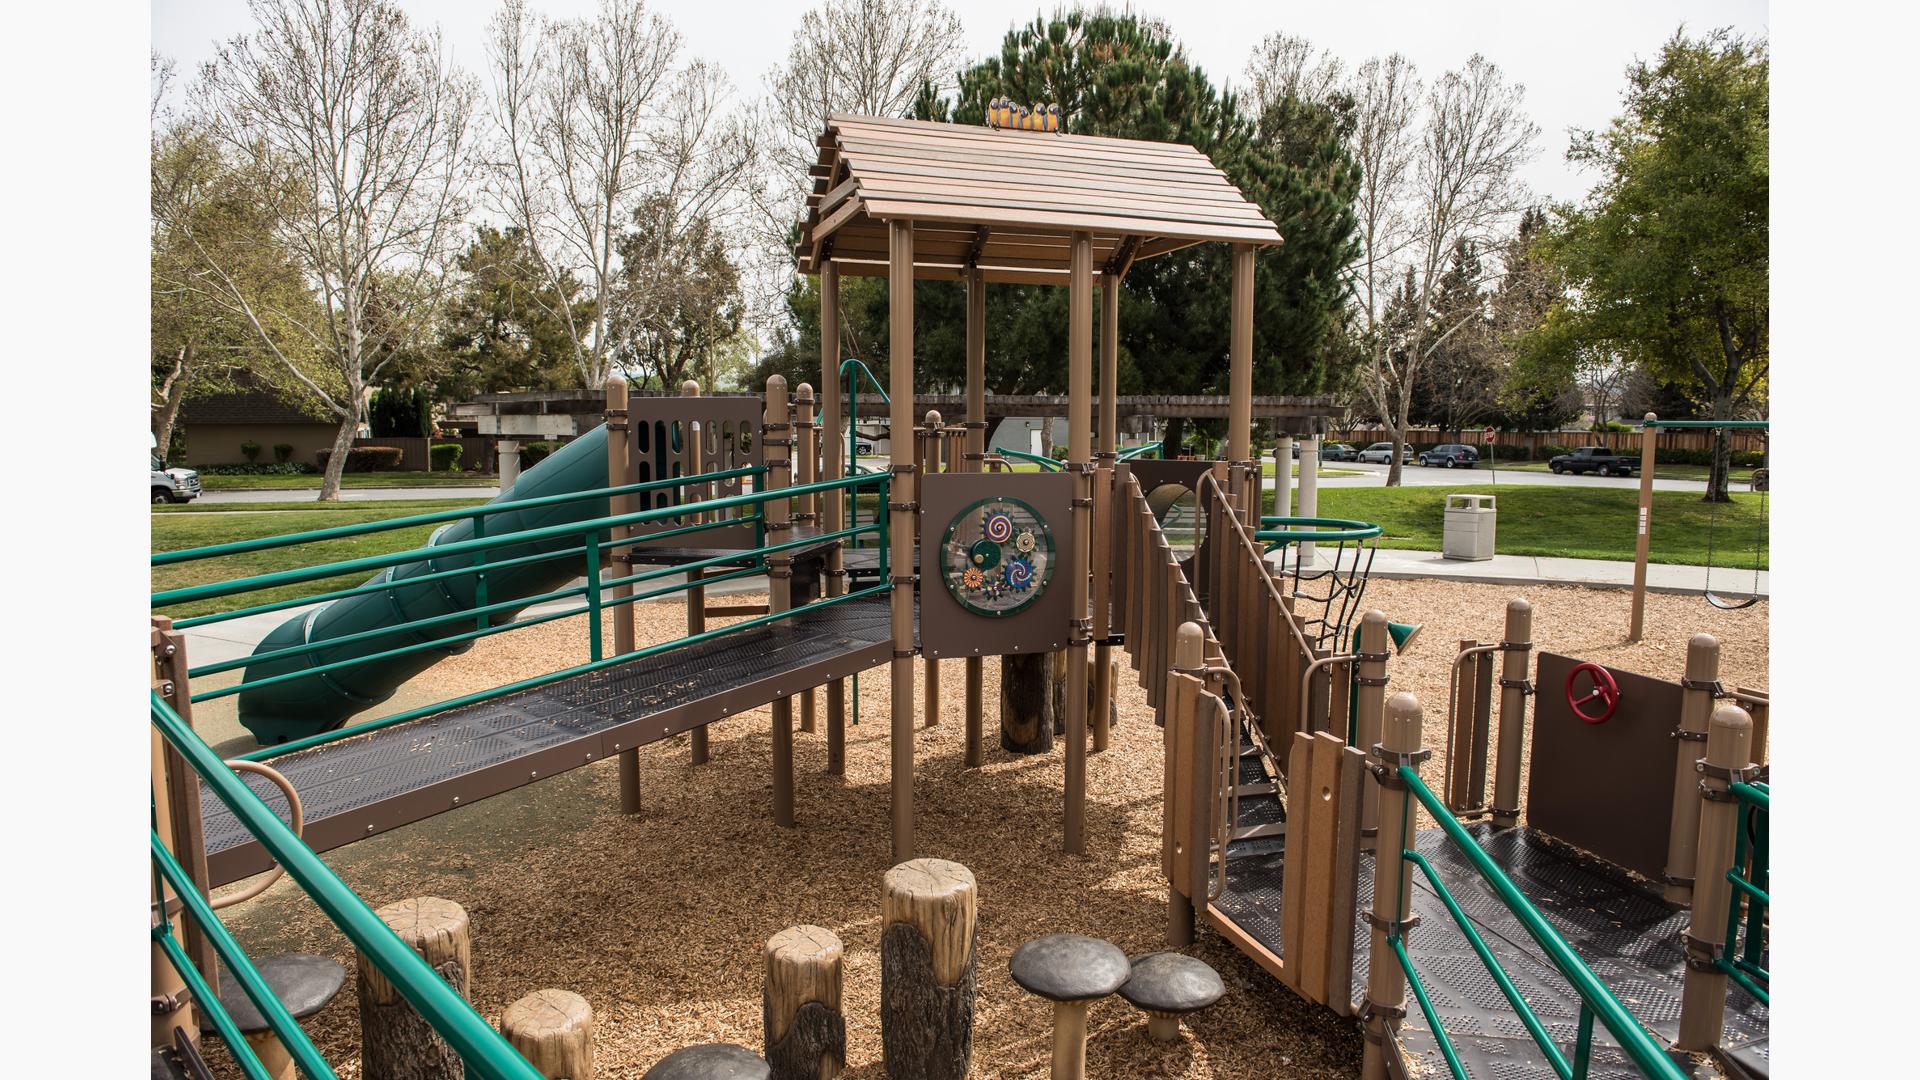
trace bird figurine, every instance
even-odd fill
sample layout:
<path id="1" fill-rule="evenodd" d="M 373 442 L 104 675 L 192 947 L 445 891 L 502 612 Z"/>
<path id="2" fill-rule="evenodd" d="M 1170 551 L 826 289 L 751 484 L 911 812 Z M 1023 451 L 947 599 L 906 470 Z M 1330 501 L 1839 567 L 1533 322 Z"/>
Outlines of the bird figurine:
<path id="1" fill-rule="evenodd" d="M 1056 104 L 1050 104 L 1048 108 L 1047 123 L 1047 130 L 1058 134 L 1062 129 L 1060 107 Z"/>

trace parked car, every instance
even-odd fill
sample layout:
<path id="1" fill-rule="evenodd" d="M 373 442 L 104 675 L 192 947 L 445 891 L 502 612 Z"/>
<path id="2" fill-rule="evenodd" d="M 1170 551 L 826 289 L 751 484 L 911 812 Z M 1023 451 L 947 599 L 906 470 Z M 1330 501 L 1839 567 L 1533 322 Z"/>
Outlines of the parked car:
<path id="1" fill-rule="evenodd" d="M 1321 452 L 1321 461 L 1328 461 L 1351 462 L 1357 460 L 1358 451 L 1350 445 L 1336 442 L 1323 444 Z"/>
<path id="2" fill-rule="evenodd" d="M 864 440 L 856 440 L 855 445 L 855 450 L 856 456 L 872 456 L 874 452 L 874 447 L 872 443 Z"/>
<path id="3" fill-rule="evenodd" d="M 1377 442 L 1370 445 L 1356 456 L 1356 460 L 1362 463 L 1391 464 L 1394 444 L 1390 442 Z M 1413 460 L 1413 452 L 1410 446 L 1403 446 L 1401 460 L 1402 464 L 1411 464 Z"/>
<path id="4" fill-rule="evenodd" d="M 150 467 L 151 503 L 158 504 L 189 502 L 201 494 L 201 484 L 197 471 L 181 468 L 168 468 L 158 455 L 150 455 Z"/>
<path id="5" fill-rule="evenodd" d="M 1634 458 L 1617 454 L 1610 448 L 1595 446 L 1577 448 L 1570 453 L 1553 457 L 1549 462 L 1549 468 L 1554 474 L 1568 473 L 1581 474 L 1596 472 L 1602 476 L 1617 475 L 1632 475 L 1638 471 L 1639 463 Z"/>
<path id="6" fill-rule="evenodd" d="M 1454 468 L 1459 467 L 1471 468 L 1478 464 L 1478 452 L 1474 447 L 1464 444 L 1441 444 L 1419 454 L 1418 459 L 1421 466 Z"/>

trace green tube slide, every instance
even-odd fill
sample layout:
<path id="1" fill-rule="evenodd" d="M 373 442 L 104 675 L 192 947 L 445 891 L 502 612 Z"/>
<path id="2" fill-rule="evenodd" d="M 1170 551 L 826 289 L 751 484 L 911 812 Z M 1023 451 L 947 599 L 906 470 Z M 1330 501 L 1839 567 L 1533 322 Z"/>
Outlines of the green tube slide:
<path id="1" fill-rule="evenodd" d="M 292 618 L 270 633 L 255 649 L 255 655 L 310 644 L 315 649 L 247 666 L 242 680 L 248 682 L 430 641 L 461 632 L 462 626 L 446 623 L 325 648 L 328 640 L 479 607 L 478 575 L 458 575 L 407 586 L 408 578 L 472 566 L 479 556 L 469 554 L 406 564 L 382 570 L 367 583 L 391 582 L 392 588 L 337 600 Z M 354 714 L 388 699 L 402 683 L 440 660 L 472 647 L 469 642 L 377 660 L 241 691 L 238 718 L 263 746 L 333 730 Z M 485 604 L 498 604 L 555 591 L 581 575 L 585 566 L 582 537 L 567 537 L 486 551 L 489 564 L 550 552 L 560 556 L 486 572 Z M 603 488 L 608 485 L 606 431 L 604 425 L 569 443 L 521 475 L 519 481 L 492 501 L 502 503 Z M 608 501 L 604 497 L 487 516 L 482 535 L 499 535 L 590 520 L 609 515 Z M 444 525 L 431 536 L 428 547 L 475 539 L 475 518 Z M 507 609 L 489 616 L 496 623 L 511 620 L 519 609 Z"/>

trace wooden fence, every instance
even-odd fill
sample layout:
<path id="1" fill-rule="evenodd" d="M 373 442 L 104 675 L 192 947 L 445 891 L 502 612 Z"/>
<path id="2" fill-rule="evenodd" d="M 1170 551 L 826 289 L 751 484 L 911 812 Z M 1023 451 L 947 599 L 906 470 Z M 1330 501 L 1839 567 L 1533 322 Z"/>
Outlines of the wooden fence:
<path id="1" fill-rule="evenodd" d="M 1639 452 L 1642 435 L 1638 430 L 1623 432 L 1596 432 L 1588 430 L 1557 430 L 1536 432 L 1495 432 L 1494 441 L 1497 445 L 1524 447 L 1532 458 L 1544 457 L 1546 447 L 1606 446 L 1617 451 Z M 1411 428 L 1408 433 L 1408 443 L 1418 446 L 1457 442 L 1477 447 L 1484 445 L 1480 430 L 1453 431 L 1430 428 Z M 1705 429 L 1665 430 L 1658 435 L 1658 450 L 1707 450 L 1713 447 L 1713 432 Z M 1326 441 L 1340 441 L 1361 449 L 1374 442 L 1392 441 L 1391 430 L 1377 427 L 1359 427 L 1325 436 Z M 1760 432 L 1741 430 L 1731 432 L 1731 448 L 1736 451 L 1765 450 L 1765 441 Z"/>

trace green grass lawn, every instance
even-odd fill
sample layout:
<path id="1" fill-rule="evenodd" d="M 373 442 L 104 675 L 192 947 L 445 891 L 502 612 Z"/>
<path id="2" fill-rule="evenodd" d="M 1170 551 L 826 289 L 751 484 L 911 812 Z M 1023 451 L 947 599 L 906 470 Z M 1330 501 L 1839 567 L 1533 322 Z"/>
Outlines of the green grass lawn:
<path id="1" fill-rule="evenodd" d="M 1631 561 L 1634 556 L 1638 490 L 1619 488 L 1475 485 L 1458 487 L 1341 488 L 1321 489 L 1318 510 L 1324 516 L 1374 521 L 1382 525 L 1381 548 L 1440 551 L 1446 496 L 1453 493 L 1494 494 L 1499 508 L 1496 549 L 1501 554 L 1527 555 Z M 1655 491 L 1649 559 L 1653 562 L 1701 565 L 1707 564 L 1708 527 L 1713 508 L 1694 493 Z M 1720 505 L 1713 541 L 1715 566 L 1752 568 L 1756 543 L 1760 549 L 1760 567 L 1768 568 L 1767 529 L 1760 496 L 1736 491 L 1731 504 Z M 1272 513 L 1273 492 L 1267 492 L 1267 513 Z"/>
<path id="2" fill-rule="evenodd" d="M 393 471 L 368 473 L 345 473 L 341 479 L 345 488 L 371 488 L 457 486 L 496 486 L 498 478 L 490 474 L 412 471 Z M 248 490 L 319 490 L 323 477 L 318 474 L 284 475 L 201 475 L 202 488 L 209 491 Z"/>
<path id="3" fill-rule="evenodd" d="M 151 517 L 151 546 L 156 553 L 479 505 L 479 500 L 402 500 L 389 502 L 353 504 L 273 503 L 223 507 L 194 505 L 157 507 Z M 160 591 L 299 567 L 414 549 L 425 545 L 435 526 L 418 526 L 364 536 L 154 568 L 150 576 L 152 590 Z M 182 618 L 317 594 L 358 584 L 370 574 L 360 574 L 157 609 L 156 613 Z"/>
<path id="4" fill-rule="evenodd" d="M 1686 480 L 1705 482 L 1711 470 L 1707 466 L 1674 464 L 1657 466 L 1653 475 L 1659 479 Z M 1529 462 L 1503 462 L 1498 463 L 1499 471 L 1551 472 L 1548 463 L 1543 461 Z M 1745 486 L 1751 474 L 1751 469 L 1733 468 L 1730 473 L 1730 481 L 1737 488 Z M 1482 473 L 1488 469 L 1483 462 L 1478 468 Z"/>

